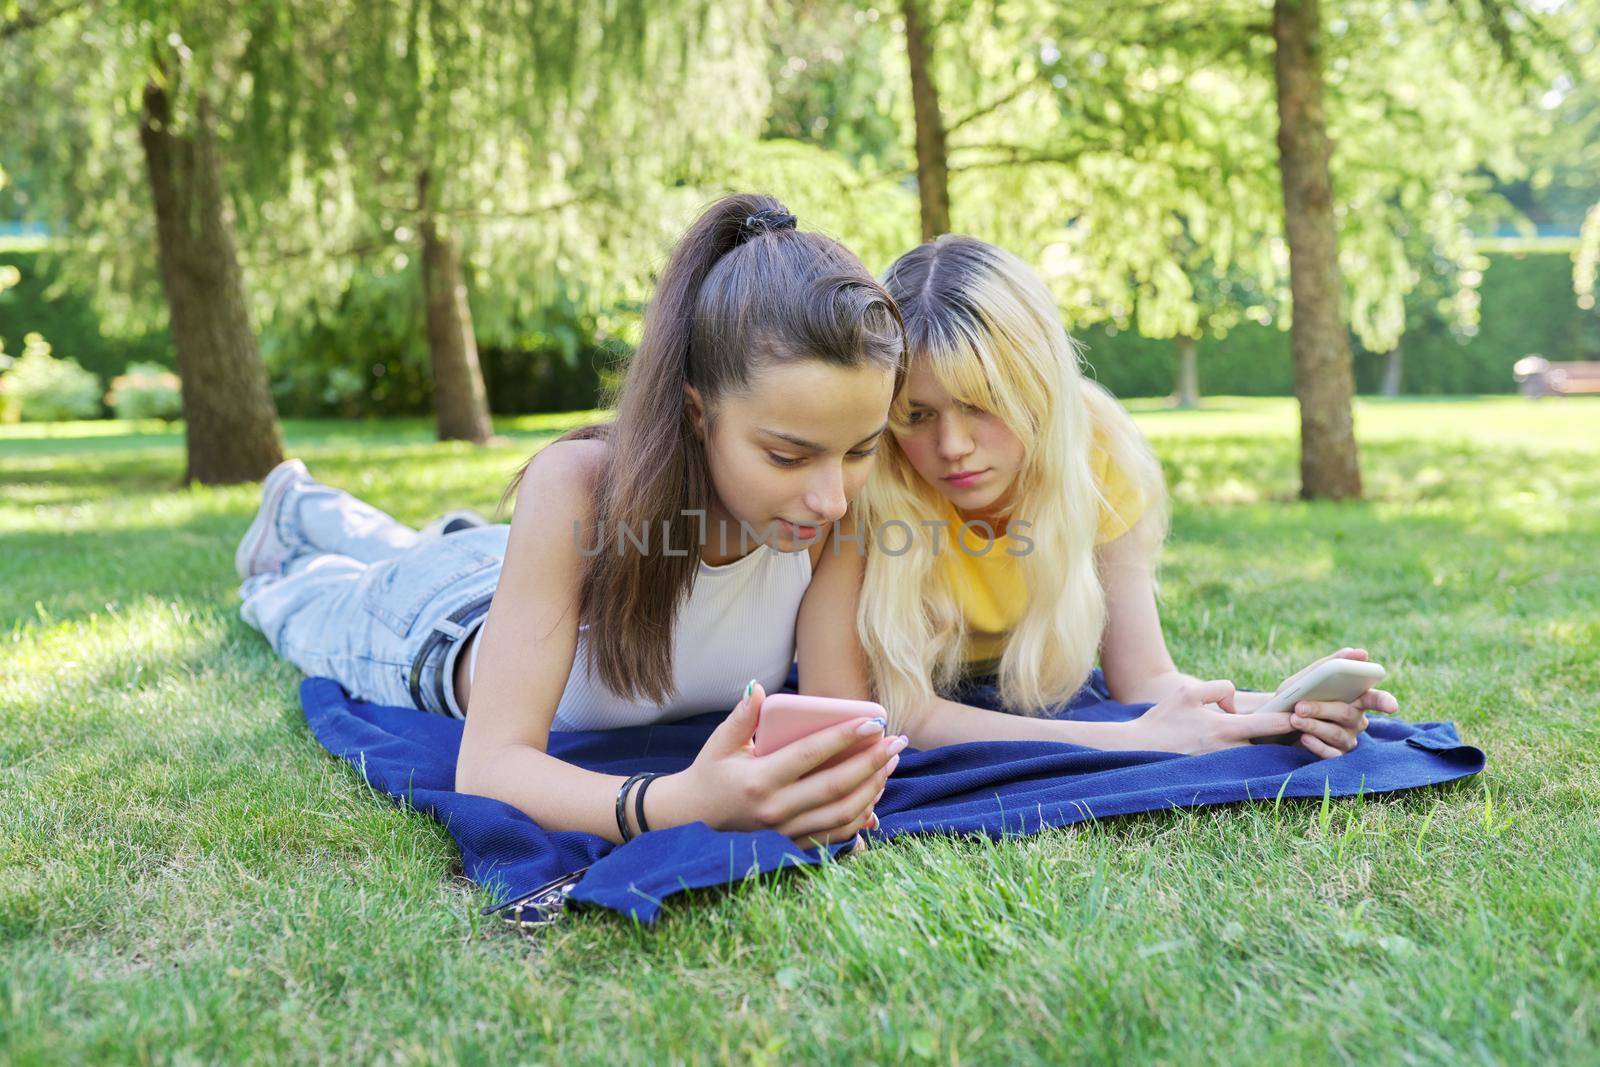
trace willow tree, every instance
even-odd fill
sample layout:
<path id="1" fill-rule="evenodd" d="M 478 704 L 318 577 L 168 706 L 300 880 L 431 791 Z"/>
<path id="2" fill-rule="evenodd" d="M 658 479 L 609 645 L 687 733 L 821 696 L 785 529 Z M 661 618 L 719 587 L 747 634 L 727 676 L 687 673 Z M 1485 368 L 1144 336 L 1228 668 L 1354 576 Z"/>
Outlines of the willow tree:
<path id="1" fill-rule="evenodd" d="M 898 6 L 921 20 L 905 24 L 906 123 L 926 168 L 928 146 L 944 146 L 935 170 L 947 176 L 948 222 L 924 215 L 924 230 L 948 224 L 1007 244 L 1043 267 L 1075 325 L 1108 320 L 1156 337 L 1184 337 L 1209 313 L 1197 268 L 1247 278 L 1251 302 L 1231 311 L 1296 329 L 1302 421 L 1302 495 L 1344 498 L 1358 487 L 1350 421 L 1348 329 L 1375 351 L 1388 351 L 1404 328 L 1404 298 L 1418 278 L 1404 238 L 1419 230 L 1461 262 L 1459 284 L 1471 285 L 1469 217 L 1488 201 L 1486 172 L 1515 173 L 1509 146 L 1525 101 L 1515 81 L 1494 60 L 1494 42 L 1451 4 L 1391 5 L 1355 0 L 1331 3 L 1316 59 L 1322 69 L 1329 183 L 1308 190 L 1296 164 L 1306 158 L 1303 80 L 1314 52 L 1295 46 L 1297 23 L 1274 37 L 1274 23 L 1253 0 L 1130 6 L 1108 20 L 1098 9 L 1033 0 L 909 0 Z M 1279 146 L 1280 67 L 1289 84 L 1290 157 Z M 915 106 L 920 81 L 938 101 L 938 137 L 920 131 L 929 109 Z M 1317 262 L 1318 271 L 1302 265 L 1291 301 L 1291 260 Z"/>
<path id="2" fill-rule="evenodd" d="M 230 64 L 240 39 L 233 25 L 253 7 L 193 2 L 127 2 L 60 8 L 0 45 L 0 93 L 15 121 L 1 150 L 15 152 L 12 168 L 27 175 L 37 212 L 126 303 L 133 303 L 153 259 L 181 377 L 187 461 L 184 480 L 215 484 L 258 479 L 282 459 L 281 438 L 240 269 L 216 100 L 228 94 Z"/>
<path id="3" fill-rule="evenodd" d="M 754 137 L 765 97 L 751 54 L 758 14 L 750 2 L 617 3 L 598 12 L 575 0 L 303 3 L 298 0 L 223 0 L 217 3 L 109 2 L 70 10 L 1 44 L 0 96 L 14 117 L 0 148 L 12 170 L 39 196 L 34 208 L 61 234 L 66 273 L 94 294 L 108 322 L 137 328 L 170 319 L 190 416 L 189 476 L 210 482 L 256 477 L 278 459 L 278 435 L 250 321 L 278 323 L 309 310 L 329 311 L 356 270 L 413 272 L 435 377 L 441 435 L 481 439 L 489 431 L 467 284 L 487 279 L 490 319 L 509 320 L 568 286 L 636 290 L 696 194 L 673 175 L 685 158 L 714 160 L 730 138 Z"/>
<path id="4" fill-rule="evenodd" d="M 263 196 L 265 229 L 293 233 L 298 269 L 322 291 L 296 293 L 314 302 L 342 289 L 352 270 L 416 263 L 439 437 L 482 442 L 492 431 L 478 352 L 471 284 L 476 278 L 495 290 L 486 298 L 495 312 L 548 297 L 557 286 L 587 288 L 615 284 L 646 272 L 674 203 L 673 170 L 701 157 L 718 158 L 728 137 L 753 136 L 764 99 L 754 55 L 759 9 L 750 1 L 621 2 L 598 7 L 578 0 L 459 0 L 449 3 L 377 0 L 341 5 L 316 23 L 265 36 L 246 60 L 257 98 L 247 143 L 259 147 L 251 171 L 264 186 L 284 177 L 273 167 L 291 159 L 286 195 Z"/>

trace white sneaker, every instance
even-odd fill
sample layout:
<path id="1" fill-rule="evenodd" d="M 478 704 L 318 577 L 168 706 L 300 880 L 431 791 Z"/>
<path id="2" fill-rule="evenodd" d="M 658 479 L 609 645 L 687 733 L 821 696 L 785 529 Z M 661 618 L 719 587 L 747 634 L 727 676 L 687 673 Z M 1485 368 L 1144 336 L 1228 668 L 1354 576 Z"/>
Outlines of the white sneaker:
<path id="1" fill-rule="evenodd" d="M 267 475 L 262 484 L 262 501 L 257 513 L 236 551 L 235 562 L 236 573 L 242 581 L 256 574 L 277 569 L 293 552 L 279 536 L 276 519 L 289 487 L 298 481 L 312 479 L 303 462 L 297 458 L 282 462 Z"/>
<path id="2" fill-rule="evenodd" d="M 440 537 L 463 529 L 491 525 L 491 520 L 472 508 L 463 508 L 447 512 L 418 530 L 420 536 L 424 538 Z"/>

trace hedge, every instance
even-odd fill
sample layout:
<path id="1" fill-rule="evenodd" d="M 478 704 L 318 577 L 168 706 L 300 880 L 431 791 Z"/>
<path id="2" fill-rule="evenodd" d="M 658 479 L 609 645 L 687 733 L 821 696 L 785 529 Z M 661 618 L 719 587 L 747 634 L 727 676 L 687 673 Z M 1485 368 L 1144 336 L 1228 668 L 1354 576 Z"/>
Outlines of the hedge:
<path id="1" fill-rule="evenodd" d="M 1490 263 L 1480 287 L 1480 324 L 1475 337 L 1458 339 L 1437 319 L 1414 324 L 1403 339 L 1402 393 L 1417 395 L 1505 393 L 1517 389 L 1510 367 L 1525 354 L 1538 353 L 1554 361 L 1600 359 L 1600 309 L 1580 310 L 1573 293 L 1571 249 L 1550 246 L 1524 251 L 1504 247 L 1486 253 Z M 1293 392 L 1289 335 L 1275 327 L 1252 324 L 1233 330 L 1225 338 L 1204 338 L 1198 346 L 1198 368 L 1201 392 L 1216 395 L 1287 395 Z M 1118 396 L 1160 396 L 1172 393 L 1176 362 L 1175 344 L 1093 327 L 1074 334 L 1085 344 L 1093 375 Z M 1352 337 L 1357 390 L 1369 394 L 1380 389 L 1386 357 L 1364 351 Z"/>
<path id="2" fill-rule="evenodd" d="M 1458 340 L 1439 322 L 1416 323 L 1404 339 L 1403 391 L 1411 395 L 1514 392 L 1511 364 L 1532 351 L 1554 360 L 1600 359 L 1600 309 L 1580 310 L 1572 293 L 1570 250 L 1545 243 L 1525 250 L 1501 245 L 1492 250 L 1481 289 L 1481 324 L 1475 336 Z M 398 335 L 420 328 L 420 315 L 392 315 L 380 326 L 368 306 L 343 330 L 316 329 L 297 333 L 307 345 L 298 356 L 267 342 L 280 407 L 284 415 L 416 414 L 427 411 L 427 369 L 415 338 Z M 520 331 L 521 344 L 484 344 L 482 354 L 494 409 L 504 412 L 592 406 L 603 369 L 617 358 L 595 339 L 593 317 L 555 306 Z M 174 366 L 170 340 L 164 332 L 134 338 L 103 336 L 90 302 L 81 292 L 54 292 L 49 257 L 37 249 L 0 247 L 0 264 L 13 263 L 21 271 L 22 283 L 0 295 L 0 335 L 15 355 L 26 332 L 37 330 L 63 355 L 109 380 L 136 362 Z M 1198 347 L 1201 391 L 1212 395 L 1285 395 L 1293 392 L 1288 335 L 1275 327 L 1247 324 L 1220 338 L 1203 338 Z M 1078 331 L 1094 376 L 1119 396 L 1163 396 L 1173 391 L 1175 344 L 1099 327 Z M 1357 390 L 1375 393 L 1381 381 L 1384 359 L 1354 346 Z"/>

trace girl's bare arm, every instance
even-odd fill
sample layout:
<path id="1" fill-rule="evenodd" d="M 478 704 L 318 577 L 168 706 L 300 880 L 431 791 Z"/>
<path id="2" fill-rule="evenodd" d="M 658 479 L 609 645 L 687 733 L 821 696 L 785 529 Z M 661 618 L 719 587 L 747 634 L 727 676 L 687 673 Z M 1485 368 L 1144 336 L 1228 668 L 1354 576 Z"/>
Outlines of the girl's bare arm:
<path id="1" fill-rule="evenodd" d="M 573 665 L 577 645 L 578 603 L 581 561 L 573 523 L 583 530 L 589 520 L 593 482 L 606 446 L 593 440 L 553 443 L 529 466 L 520 486 L 505 561 L 485 625 L 456 772 L 456 790 L 506 801 L 547 827 L 588 832 L 619 841 L 614 815 L 614 797 L 623 777 L 586 771 L 546 753 L 550 727 Z"/>
<path id="2" fill-rule="evenodd" d="M 1138 524 L 1132 530 L 1096 549 L 1096 562 L 1106 597 L 1106 618 L 1100 650 L 1100 663 L 1111 697 L 1120 703 L 1157 703 L 1187 685 L 1198 684 L 1199 680 L 1176 669 L 1166 646 L 1155 595 L 1154 569 L 1149 541 Z"/>

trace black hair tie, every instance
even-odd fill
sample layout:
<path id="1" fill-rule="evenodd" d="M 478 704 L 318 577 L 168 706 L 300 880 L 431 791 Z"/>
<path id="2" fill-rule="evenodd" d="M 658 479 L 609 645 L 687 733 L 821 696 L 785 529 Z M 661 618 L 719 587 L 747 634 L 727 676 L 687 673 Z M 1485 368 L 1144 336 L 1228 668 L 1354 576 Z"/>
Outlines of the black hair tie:
<path id="1" fill-rule="evenodd" d="M 754 235 L 766 232 L 795 228 L 797 221 L 795 216 L 780 209 L 765 208 L 746 216 L 743 226 Z"/>

